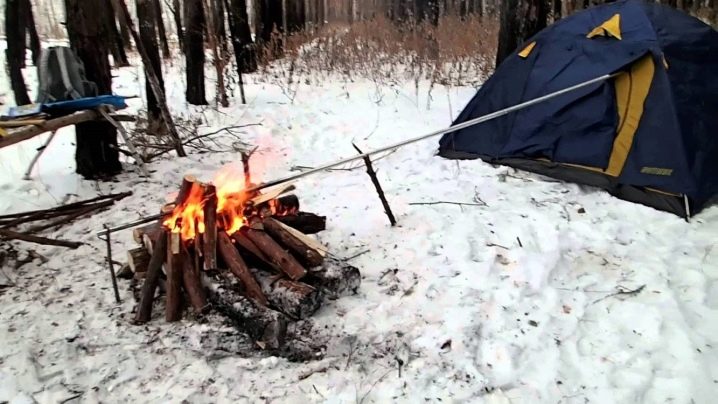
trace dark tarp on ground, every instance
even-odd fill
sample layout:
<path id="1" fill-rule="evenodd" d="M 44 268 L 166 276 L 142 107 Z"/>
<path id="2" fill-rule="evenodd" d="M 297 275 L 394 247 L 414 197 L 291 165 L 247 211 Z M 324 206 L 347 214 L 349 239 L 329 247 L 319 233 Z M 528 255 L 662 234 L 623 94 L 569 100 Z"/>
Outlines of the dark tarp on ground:
<path id="1" fill-rule="evenodd" d="M 647 54 L 653 61 L 654 71 L 641 116 L 622 170 L 614 176 L 600 173 L 608 168 L 620 122 L 616 91 L 616 79 L 596 84 L 488 122 L 445 135 L 440 142 L 439 155 L 449 158 L 480 158 L 490 162 L 505 164 L 567 180 L 602 187 L 618 197 L 686 216 L 683 194 L 690 200 L 691 214 L 699 211 L 718 191 L 718 80 L 713 79 L 718 71 L 718 32 L 700 21 L 670 7 L 634 0 L 628 0 L 603 5 L 577 13 L 547 28 L 526 42 L 536 44 L 526 57 L 515 54 L 505 60 L 456 119 L 456 124 L 607 74 L 630 69 Z M 587 34 L 617 14 L 620 15 L 621 40 L 609 36 L 587 38 Z"/>

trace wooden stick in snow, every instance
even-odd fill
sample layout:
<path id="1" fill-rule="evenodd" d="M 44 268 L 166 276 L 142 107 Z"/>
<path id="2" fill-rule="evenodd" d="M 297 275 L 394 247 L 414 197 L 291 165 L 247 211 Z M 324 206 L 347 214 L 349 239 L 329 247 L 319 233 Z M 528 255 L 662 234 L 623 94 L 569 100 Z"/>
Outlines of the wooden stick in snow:
<path id="1" fill-rule="evenodd" d="M 369 156 L 364 156 L 363 159 L 367 168 L 367 172 L 377 192 L 383 206 L 386 214 L 390 222 L 391 226 L 396 226 L 396 220 L 390 207 L 372 164 L 371 160 Z M 365 154 L 354 144 L 352 144 L 355 149 L 361 154 Z"/>
<path id="2" fill-rule="evenodd" d="M 37 244 L 59 246 L 74 249 L 80 247 L 84 243 L 55 239 L 53 239 L 26 234 L 5 229 L 0 229 L 0 238 L 7 240 L 19 240 Z"/>

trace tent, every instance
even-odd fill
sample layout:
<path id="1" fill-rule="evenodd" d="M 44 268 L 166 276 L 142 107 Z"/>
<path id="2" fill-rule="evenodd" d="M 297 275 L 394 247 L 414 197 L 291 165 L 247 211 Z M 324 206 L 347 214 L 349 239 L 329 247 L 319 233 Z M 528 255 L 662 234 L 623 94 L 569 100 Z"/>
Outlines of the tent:
<path id="1" fill-rule="evenodd" d="M 698 212 L 718 194 L 718 32 L 700 21 L 677 10 L 662 5 L 635 0 L 626 0 L 594 7 L 575 14 L 548 27 L 530 39 L 500 65 L 456 119 L 456 124 L 566 88 L 605 74 L 621 73 L 614 77 L 490 121 L 444 135 L 440 141 L 439 156 L 456 159 L 481 159 L 491 163 L 505 165 L 572 182 L 601 187 L 617 197 L 687 217 Z"/>

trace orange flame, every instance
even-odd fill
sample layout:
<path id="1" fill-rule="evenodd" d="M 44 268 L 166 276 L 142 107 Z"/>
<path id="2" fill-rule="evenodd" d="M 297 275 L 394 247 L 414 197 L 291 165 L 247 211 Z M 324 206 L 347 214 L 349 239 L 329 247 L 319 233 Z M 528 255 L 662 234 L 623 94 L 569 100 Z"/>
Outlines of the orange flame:
<path id="1" fill-rule="evenodd" d="M 243 173 L 234 166 L 223 167 L 217 174 L 212 182 L 216 189 L 217 207 L 216 211 L 218 228 L 224 229 L 230 235 L 234 233 L 247 223 L 243 213 L 245 202 L 249 199 L 249 195 L 245 192 L 246 186 Z M 189 196 L 185 202 L 175 207 L 171 216 L 162 223 L 174 233 L 180 233 L 183 240 L 190 240 L 195 238 L 198 233 L 202 235 L 205 231 L 205 206 L 208 200 L 203 188 L 200 184 L 195 183 L 191 188 Z"/>

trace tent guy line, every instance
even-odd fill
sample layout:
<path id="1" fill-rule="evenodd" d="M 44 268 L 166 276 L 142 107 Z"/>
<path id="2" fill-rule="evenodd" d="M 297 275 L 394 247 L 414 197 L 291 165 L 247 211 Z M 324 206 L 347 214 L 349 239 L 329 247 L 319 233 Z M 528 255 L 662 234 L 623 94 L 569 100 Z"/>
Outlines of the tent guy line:
<path id="1" fill-rule="evenodd" d="M 602 75 L 563 89 L 490 113 L 444 129 L 439 130 L 353 156 L 328 163 L 304 172 L 283 177 L 256 185 L 247 189 L 248 192 L 261 190 L 286 183 L 337 167 L 352 162 L 364 159 L 371 156 L 399 148 L 431 138 L 450 133 L 472 126 L 492 120 L 563 95 L 615 77 L 625 72 L 620 71 L 614 73 Z M 144 224 L 161 218 L 161 214 L 157 214 L 137 220 L 137 221 L 101 230 L 97 233 L 98 237 Z"/>

